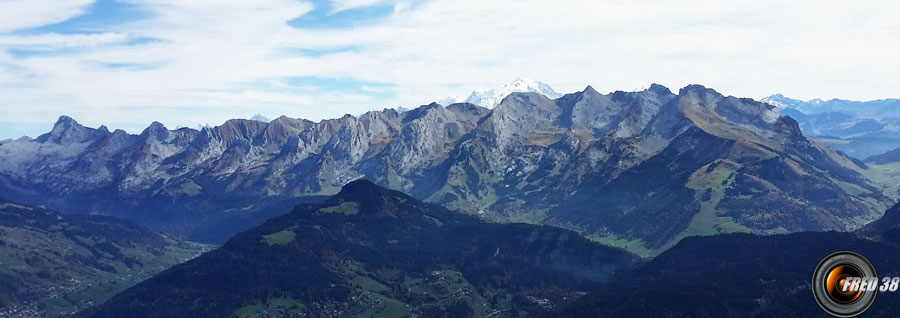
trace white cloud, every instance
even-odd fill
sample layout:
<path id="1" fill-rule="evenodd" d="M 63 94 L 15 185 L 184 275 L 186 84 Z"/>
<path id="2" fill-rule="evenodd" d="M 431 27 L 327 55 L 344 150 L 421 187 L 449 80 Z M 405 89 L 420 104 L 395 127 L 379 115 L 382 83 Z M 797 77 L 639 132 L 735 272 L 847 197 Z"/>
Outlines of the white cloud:
<path id="1" fill-rule="evenodd" d="M 602 91 L 646 86 L 651 82 L 659 82 L 676 88 L 691 83 L 702 83 L 728 94 L 759 97 L 779 91 L 802 97 L 820 96 L 868 99 L 890 97 L 898 81 L 898 60 L 887 56 L 900 51 L 896 20 L 890 19 L 899 7 L 886 1 L 870 7 L 840 2 L 808 1 L 804 2 L 760 1 L 748 3 L 695 1 L 679 2 L 649 1 L 530 2 L 435 1 L 410 11 L 399 12 L 386 23 L 366 28 L 323 32 L 305 31 L 312 45 L 361 45 L 365 47 L 337 60 L 322 59 L 329 68 L 323 72 L 375 81 L 386 80 L 397 82 L 400 96 L 422 101 L 452 93 L 463 94 L 469 89 L 503 83 L 518 75 L 536 78 L 558 87 L 560 91 L 573 91 L 591 83 Z M 460 84 L 465 90 L 449 92 L 441 89 L 445 84 Z"/>
<path id="2" fill-rule="evenodd" d="M 8 34 L 0 36 L 0 49 L 18 47 L 49 50 L 66 47 L 70 52 L 19 58 L 0 53 L 0 100 L 6 120 L 20 122 L 51 122 L 63 112 L 92 125 L 106 124 L 111 127 L 141 127 L 154 120 L 186 126 L 260 113 L 273 118 L 283 114 L 316 120 L 385 107 L 422 105 L 449 95 L 466 95 L 472 89 L 497 86 L 522 75 L 551 84 L 559 92 L 573 92 L 589 84 L 601 91 L 628 90 L 657 82 L 674 89 L 697 82 L 731 95 L 759 97 L 778 92 L 803 99 L 836 97 L 858 99 L 897 97 L 896 87 L 900 87 L 900 27 L 898 2 L 780 1 L 726 2 L 696 1 L 497 1 L 439 0 L 423 3 L 391 2 L 395 7 L 390 16 L 338 28 L 293 29 L 287 22 L 313 10 L 310 3 L 285 0 L 257 1 L 200 1 L 128 0 L 152 14 L 147 19 L 119 25 L 105 33 L 86 35 L 35 34 Z M 309 88 L 289 85 L 285 77 L 316 77 L 356 81 L 363 86 L 359 91 L 336 87 Z M 336 20 L 340 11 L 375 4 L 373 0 L 335 0 L 328 18 Z M 297 50 L 322 50 L 332 53 L 303 56 Z M 385 83 L 374 90 L 366 83 Z M 154 39 L 135 44 L 128 39 Z M 105 63 L 135 67 L 104 67 Z"/>
<path id="3" fill-rule="evenodd" d="M 71 34 L 65 35 L 53 33 L 48 34 L 30 35 L 0 35 L 0 47 L 11 47 L 49 51 L 70 48 L 87 48 L 110 44 L 127 40 L 125 35 L 117 33 L 75 34 Z"/>
<path id="4" fill-rule="evenodd" d="M 41 26 L 64 21 L 70 18 L 81 14 L 87 6 L 94 2 L 94 0 L 0 0 L 0 32 L 6 32 L 14 30 Z"/>

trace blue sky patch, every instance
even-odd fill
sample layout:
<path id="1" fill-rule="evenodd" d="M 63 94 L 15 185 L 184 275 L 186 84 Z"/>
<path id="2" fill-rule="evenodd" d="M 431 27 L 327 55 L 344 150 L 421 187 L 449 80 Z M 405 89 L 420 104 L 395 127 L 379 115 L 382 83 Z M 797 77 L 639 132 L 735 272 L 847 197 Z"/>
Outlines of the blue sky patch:
<path id="1" fill-rule="evenodd" d="M 387 83 L 362 81 L 351 78 L 334 78 L 305 76 L 303 77 L 291 77 L 286 79 L 288 84 L 293 87 L 300 88 L 309 88 L 309 87 L 349 92 L 381 98 L 391 98 L 396 96 L 395 84 Z"/>
<path id="2" fill-rule="evenodd" d="M 333 12 L 333 7 L 328 1 L 313 1 L 314 9 L 304 15 L 289 21 L 288 24 L 295 28 L 304 28 L 339 29 L 359 27 L 373 24 L 391 15 L 394 9 L 393 5 L 389 3 L 385 3 L 345 10 L 338 12 Z"/>
<path id="3" fill-rule="evenodd" d="M 357 46 L 339 46 L 341 47 L 323 48 L 300 48 L 288 49 L 284 50 L 284 52 L 292 55 L 296 55 L 310 57 L 319 57 L 333 54 L 349 52 L 356 51 L 361 47 Z"/>
<path id="4" fill-rule="evenodd" d="M 48 33 L 71 34 L 98 33 L 106 32 L 116 25 L 132 22 L 150 17 L 151 13 L 143 10 L 134 5 L 118 1 L 110 0 L 99 0 L 91 5 L 83 14 L 62 22 L 48 25 L 26 31 L 23 33 Z"/>

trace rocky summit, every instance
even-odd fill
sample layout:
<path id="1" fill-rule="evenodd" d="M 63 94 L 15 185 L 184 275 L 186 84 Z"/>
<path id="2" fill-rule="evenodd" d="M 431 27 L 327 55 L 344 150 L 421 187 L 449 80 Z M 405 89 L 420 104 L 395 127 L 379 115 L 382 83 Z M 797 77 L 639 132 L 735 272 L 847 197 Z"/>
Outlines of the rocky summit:
<path id="1" fill-rule="evenodd" d="M 601 94 L 591 87 L 553 99 L 537 93 L 510 93 L 493 110 L 462 102 L 444 107 L 435 103 L 401 113 L 390 109 L 317 122 L 281 116 L 271 121 L 231 120 L 215 127 L 168 129 L 156 122 L 137 135 L 105 128 L 87 128 L 64 115 L 47 135 L 0 142 L 0 192 L 23 204 L 40 204 L 71 213 L 110 214 L 138 221 L 194 240 L 221 242 L 233 234 L 287 211 L 298 203 L 318 201 L 339 191 L 347 182 L 364 178 L 423 200 L 497 220 L 556 225 L 575 230 L 600 241 L 648 254 L 664 249 L 684 237 L 728 232 L 783 233 L 805 230 L 851 230 L 879 217 L 889 204 L 886 196 L 860 173 L 866 166 L 803 135 L 796 122 L 773 106 L 750 99 L 725 96 L 704 86 L 692 85 L 675 92 L 656 84 L 642 91 Z"/>

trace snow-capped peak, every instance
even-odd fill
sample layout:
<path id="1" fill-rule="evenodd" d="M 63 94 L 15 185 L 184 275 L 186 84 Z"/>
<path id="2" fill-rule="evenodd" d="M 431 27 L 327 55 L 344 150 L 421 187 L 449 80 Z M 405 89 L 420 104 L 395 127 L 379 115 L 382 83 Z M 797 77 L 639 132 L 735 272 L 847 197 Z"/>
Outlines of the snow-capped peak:
<path id="1" fill-rule="evenodd" d="M 769 104 L 780 108 L 784 108 L 788 106 L 782 101 L 786 98 L 781 94 L 776 94 L 774 95 L 768 96 L 763 98 L 759 100 L 760 102 Z"/>
<path id="2" fill-rule="evenodd" d="M 792 108 L 805 113 L 815 112 L 815 110 L 811 109 L 810 110 L 810 106 L 818 105 L 824 103 L 824 101 L 818 98 L 811 100 L 805 101 L 786 97 L 782 94 L 776 94 L 760 99 L 760 102 L 766 103 L 775 106 L 779 108 L 785 109 Z"/>
<path id="3" fill-rule="evenodd" d="M 493 108 L 502 101 L 505 97 L 514 92 L 534 92 L 542 94 L 553 99 L 563 96 L 556 92 L 548 85 L 544 83 L 530 79 L 518 78 L 514 82 L 492 89 L 478 89 L 474 91 L 464 100 L 456 96 L 450 96 L 438 102 L 440 104 L 446 106 L 455 103 L 464 102 L 462 101 L 489 108 Z"/>
<path id="4" fill-rule="evenodd" d="M 467 100 L 465 99 L 455 95 L 451 95 L 442 100 L 438 101 L 437 103 L 441 105 L 446 106 L 453 104 L 464 102 Z"/>
<path id="5" fill-rule="evenodd" d="M 267 123 L 271 121 L 270 119 L 258 113 L 256 114 L 255 114 L 249 119 L 251 120 L 265 122 Z"/>

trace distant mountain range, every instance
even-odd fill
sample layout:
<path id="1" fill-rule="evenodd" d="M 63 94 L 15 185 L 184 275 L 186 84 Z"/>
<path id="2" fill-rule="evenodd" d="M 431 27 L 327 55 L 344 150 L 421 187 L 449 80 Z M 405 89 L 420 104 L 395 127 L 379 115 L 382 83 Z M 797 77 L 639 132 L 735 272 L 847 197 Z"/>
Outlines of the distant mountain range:
<path id="1" fill-rule="evenodd" d="M 699 85 L 687 86 L 676 93 L 655 84 L 643 91 L 602 94 L 591 88 L 555 99 L 536 93 L 511 93 L 492 109 L 466 103 L 444 106 L 434 103 L 401 113 L 391 109 L 315 122 L 281 116 L 269 122 L 235 119 L 215 127 L 168 129 L 156 122 L 138 135 L 83 126 L 63 115 L 48 134 L 0 142 L 0 193 L 23 204 L 44 205 L 66 212 L 108 214 L 131 219 L 183 237 L 210 242 L 222 242 L 237 233 L 304 202 L 319 202 L 353 180 L 364 178 L 423 200 L 474 213 L 486 219 L 556 225 L 572 229 L 598 240 L 643 254 L 658 253 L 686 236 L 733 232 L 780 233 L 809 230 L 846 230 L 856 228 L 878 217 L 891 201 L 862 174 L 864 165 L 804 136 L 795 120 L 781 115 L 776 107 L 749 99 L 729 97 Z"/>
<path id="2" fill-rule="evenodd" d="M 781 108 L 789 109 L 793 109 L 806 114 L 839 113 L 848 114 L 860 118 L 900 118 L 900 99 L 887 99 L 868 101 L 857 101 L 838 99 L 832 99 L 828 100 L 816 99 L 805 101 L 788 98 L 781 94 L 775 94 L 762 99 L 761 101 L 768 103 Z"/>
<path id="3" fill-rule="evenodd" d="M 517 224 L 484 223 L 476 218 L 433 205 L 420 202 L 402 193 L 381 188 L 368 181 L 354 181 L 323 204 L 301 205 L 288 214 L 270 220 L 260 226 L 238 235 L 220 248 L 183 265 L 177 266 L 118 295 L 106 303 L 77 315 L 88 317 L 512 317 L 552 313 L 558 311 L 587 291 L 641 261 L 637 257 L 622 250 L 594 243 L 573 232 L 552 227 Z"/>
<path id="4" fill-rule="evenodd" d="M 797 120 L 803 132 L 832 147 L 860 160 L 892 150 L 900 148 L 900 99 L 888 99 L 863 102 L 835 99 L 825 101 L 818 99 L 807 101 L 792 99 L 778 94 L 761 99 L 761 101 L 779 107 L 784 115 L 788 115 Z"/>
<path id="5" fill-rule="evenodd" d="M 67 215 L 36 207 L 23 206 L 0 200 L 0 317 L 36 317 L 70 315 L 80 309 L 102 303 L 117 293 L 174 265 L 192 258 L 205 251 L 206 247 L 177 240 L 155 231 L 128 222 L 105 216 Z"/>
<path id="6" fill-rule="evenodd" d="M 900 162 L 900 148 L 880 154 L 871 156 L 865 159 L 866 163 L 874 164 L 878 165 L 891 164 Z"/>

